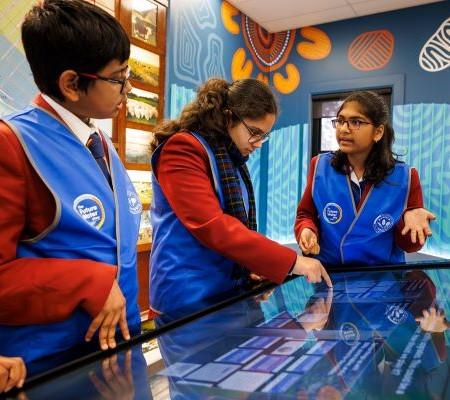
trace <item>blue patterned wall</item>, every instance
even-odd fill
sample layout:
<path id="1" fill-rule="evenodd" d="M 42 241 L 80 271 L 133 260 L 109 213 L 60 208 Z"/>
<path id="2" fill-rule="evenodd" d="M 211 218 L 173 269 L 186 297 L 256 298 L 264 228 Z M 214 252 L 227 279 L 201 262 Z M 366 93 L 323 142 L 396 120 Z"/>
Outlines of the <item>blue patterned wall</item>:
<path id="1" fill-rule="evenodd" d="M 450 257 L 450 163 L 450 104 L 411 104 L 401 106 L 394 106 L 393 123 L 396 139 L 394 148 L 404 161 L 418 170 L 422 186 L 425 207 L 436 215 L 437 220 L 432 226 L 434 235 L 427 242 L 423 252 L 445 257 Z"/>
<path id="2" fill-rule="evenodd" d="M 298 200 L 300 195 L 298 181 L 302 174 L 300 167 L 301 165 L 302 152 L 301 147 L 303 134 L 301 125 L 295 125 L 273 131 L 269 143 L 268 187 L 267 196 L 267 226 L 266 235 L 278 241 L 287 243 L 295 241 L 293 231 L 293 226 Z"/>
<path id="3" fill-rule="evenodd" d="M 346 88 L 373 87 L 373 79 L 395 79 L 393 99 L 395 127 L 398 134 L 397 149 L 408 148 L 407 161 L 418 168 L 422 181 L 426 206 L 437 214 L 438 220 L 434 225 L 434 235 L 424 250 L 435 255 L 449 255 L 450 220 L 448 214 L 450 198 L 448 176 L 448 126 L 448 118 L 450 99 L 450 92 L 444 88 L 450 74 L 445 56 L 439 63 L 439 68 L 424 68 L 423 64 L 429 45 L 447 25 L 443 24 L 450 14 L 450 3 L 446 1 L 379 14 L 317 26 L 330 39 L 332 47 L 328 56 L 322 59 L 307 58 L 294 49 L 286 60 L 301 73 L 301 82 L 296 90 L 288 94 L 277 93 L 282 111 L 269 144 L 249 162 L 257 198 L 259 230 L 276 240 L 285 241 L 294 240 L 292 231 L 297 203 L 305 187 L 310 155 L 310 110 L 311 95 L 327 93 L 326 84 L 339 82 L 353 83 Z M 230 80 L 232 59 L 237 49 L 242 48 L 253 67 L 251 76 L 256 77 L 260 71 L 254 63 L 241 34 L 232 34 L 226 30 L 221 20 L 221 0 L 171 0 L 168 40 L 167 82 L 182 87 L 194 89 L 207 78 L 218 75 Z M 387 32 L 393 37 L 391 58 L 385 66 L 370 71 L 355 68 L 348 57 L 350 45 L 359 35 L 377 30 Z M 171 98 L 167 103 L 166 115 L 174 116 Z M 298 43 L 306 41 L 300 30 L 297 30 Z M 410 29 L 420 21 L 421 29 Z M 266 77 L 273 84 L 273 72 Z M 409 106 L 405 104 L 430 103 L 426 105 Z M 414 120 L 406 122 L 412 111 Z M 297 136 L 292 136 L 293 125 L 297 131 Z M 235 16 L 234 21 L 239 24 L 240 16 Z M 325 85 L 322 91 L 316 89 L 321 85 Z"/>
<path id="4" fill-rule="evenodd" d="M 192 89 L 181 86 L 174 84 L 170 84 L 170 99 L 169 118 L 172 119 L 177 118 L 180 114 L 184 106 L 186 105 L 195 98 L 196 92 Z"/>

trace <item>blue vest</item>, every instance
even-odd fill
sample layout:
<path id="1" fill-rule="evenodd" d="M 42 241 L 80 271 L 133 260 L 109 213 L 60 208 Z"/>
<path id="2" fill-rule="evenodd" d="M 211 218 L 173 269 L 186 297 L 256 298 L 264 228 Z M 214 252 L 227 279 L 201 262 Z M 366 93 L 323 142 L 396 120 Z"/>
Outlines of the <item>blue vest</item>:
<path id="1" fill-rule="evenodd" d="M 140 317 L 137 301 L 136 248 L 142 206 L 132 184 L 109 139 L 108 144 L 111 175 L 114 191 L 110 187 L 94 158 L 89 151 L 70 130 L 57 119 L 42 109 L 32 106 L 20 112 L 3 118 L 16 134 L 31 164 L 52 194 L 56 204 L 55 216 L 50 226 L 36 237 L 19 242 L 17 257 L 79 259 L 88 259 L 118 266 L 118 281 L 127 302 L 127 317 L 130 330 L 138 334 L 140 327 Z M 75 311 L 71 317 L 62 322 L 18 327 L 0 326 L 0 354 L 20 356 L 28 362 L 44 356 L 66 350 L 82 342 L 92 318 L 81 308 Z"/>
<path id="2" fill-rule="evenodd" d="M 242 282 L 234 276 L 234 262 L 201 244 L 181 223 L 170 206 L 158 182 L 154 172 L 152 176 L 153 196 L 151 215 L 153 231 L 150 278 L 150 304 L 153 309 L 159 312 L 166 313 L 176 310 L 193 303 L 204 301 L 210 297 L 239 287 Z M 224 208 L 224 198 L 220 184 L 219 170 L 212 150 L 205 140 L 198 134 L 191 132 L 203 146 L 207 152 L 213 177 L 215 190 L 222 209 Z M 156 171 L 157 163 L 163 144 L 155 150 L 152 156 L 152 170 Z M 248 202 L 248 195 L 244 191 L 243 196 Z"/>
<path id="3" fill-rule="evenodd" d="M 351 189 L 349 176 L 338 172 L 331 165 L 332 153 L 327 153 L 319 156 L 314 174 L 312 191 L 314 203 L 318 213 L 320 234 L 319 243 L 321 247 L 320 253 L 317 257 L 322 263 L 335 265 L 346 264 L 361 264 L 376 265 L 400 263 L 405 261 L 404 252 L 396 246 L 394 235 L 396 226 L 405 210 L 409 194 L 410 182 L 410 171 L 408 165 L 397 162 L 392 172 L 380 184 L 371 188 L 359 211 L 357 213 Z"/>

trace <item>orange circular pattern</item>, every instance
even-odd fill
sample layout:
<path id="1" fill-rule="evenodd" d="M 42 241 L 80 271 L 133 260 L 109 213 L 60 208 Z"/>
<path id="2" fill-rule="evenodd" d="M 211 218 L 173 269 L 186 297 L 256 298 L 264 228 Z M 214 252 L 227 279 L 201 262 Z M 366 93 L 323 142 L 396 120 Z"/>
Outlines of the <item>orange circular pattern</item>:
<path id="1" fill-rule="evenodd" d="M 277 33 L 270 33 L 246 16 L 242 15 L 241 21 L 243 34 L 246 45 L 250 51 L 253 58 L 261 71 L 267 72 L 276 70 L 285 63 L 289 55 L 295 41 L 296 30 L 285 31 Z"/>
<path id="2" fill-rule="evenodd" d="M 363 71 L 371 71 L 380 69 L 386 66 L 392 56 L 394 48 L 394 37 L 390 31 L 386 30 L 378 30 L 363 33 L 354 39 L 349 48 L 348 53 L 348 60 L 351 65 L 357 69 Z"/>

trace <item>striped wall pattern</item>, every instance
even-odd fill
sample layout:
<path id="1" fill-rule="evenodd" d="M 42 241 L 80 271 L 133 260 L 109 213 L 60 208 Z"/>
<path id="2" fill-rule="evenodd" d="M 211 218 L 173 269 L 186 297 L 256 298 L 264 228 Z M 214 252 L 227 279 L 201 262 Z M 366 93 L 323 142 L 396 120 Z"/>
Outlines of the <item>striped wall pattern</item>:
<path id="1" fill-rule="evenodd" d="M 299 182 L 300 190 L 300 198 L 304 191 L 306 186 L 307 178 L 307 174 L 310 162 L 311 156 L 311 151 L 310 153 L 311 145 L 311 135 L 309 131 L 309 127 L 308 123 L 303 125 L 302 142 L 302 147 L 301 152 L 302 152 L 301 175 L 301 182 Z"/>
<path id="2" fill-rule="evenodd" d="M 170 99 L 169 118 L 172 119 L 178 118 L 184 106 L 193 100 L 196 96 L 196 92 L 192 89 L 181 86 L 175 84 L 171 84 L 170 89 Z"/>
<path id="3" fill-rule="evenodd" d="M 253 186 L 255 198 L 257 215 L 258 232 L 261 225 L 260 223 L 261 219 L 260 212 L 261 208 L 260 205 L 261 205 L 260 201 L 261 197 L 260 188 L 260 175 L 261 149 L 256 149 L 251 155 L 247 164 L 250 174 Z"/>
<path id="4" fill-rule="evenodd" d="M 296 210 L 300 196 L 300 188 L 299 181 L 303 173 L 300 168 L 302 155 L 301 145 L 302 141 L 302 125 L 294 125 L 273 131 L 269 144 L 268 177 L 267 210 L 267 226 L 266 235 L 275 240 L 286 243 L 290 243 L 295 242 L 293 228 Z"/>
<path id="5" fill-rule="evenodd" d="M 402 160 L 414 167 L 419 171 L 424 198 L 424 206 L 436 215 L 437 221 L 432 223 L 433 235 L 427 242 L 422 251 L 434 255 L 444 257 L 450 257 L 450 130 L 450 104 L 409 104 L 408 105 L 394 106 L 393 122 L 396 138 L 394 146 L 394 151 L 401 155 Z"/>

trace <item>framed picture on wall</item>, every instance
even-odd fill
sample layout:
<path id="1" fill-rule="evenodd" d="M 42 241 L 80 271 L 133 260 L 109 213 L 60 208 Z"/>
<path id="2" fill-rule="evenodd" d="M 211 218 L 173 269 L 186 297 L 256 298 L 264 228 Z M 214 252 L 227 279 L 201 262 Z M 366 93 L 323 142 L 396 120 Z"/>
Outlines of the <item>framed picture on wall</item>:
<path id="1" fill-rule="evenodd" d="M 150 144 L 153 137 L 153 133 L 148 131 L 140 130 L 136 129 L 126 128 L 126 132 L 125 157 L 126 163 L 137 164 L 142 164 L 147 165 L 150 170 Z"/>
<path id="2" fill-rule="evenodd" d="M 134 87 L 128 94 L 127 105 L 126 103 L 127 112 L 126 117 L 127 121 L 149 125 L 153 125 L 157 124 L 159 104 L 159 98 L 158 94 L 148 91 L 142 90 Z"/>
<path id="3" fill-rule="evenodd" d="M 152 231 L 151 221 L 150 214 L 150 210 L 144 210 L 141 215 L 140 228 L 139 227 L 138 241 L 138 245 L 140 244 L 144 244 L 151 243 Z"/>
<path id="4" fill-rule="evenodd" d="M 136 39 L 140 40 L 150 45 L 155 46 L 157 45 L 157 28 L 158 4 L 150 0 L 132 0 L 131 19 L 131 36 Z"/>
<path id="5" fill-rule="evenodd" d="M 152 194 L 151 175 L 151 171 L 133 170 L 127 170 L 129 177 L 133 184 L 141 202 L 145 208 L 146 205 L 150 205 L 152 201 Z"/>
<path id="6" fill-rule="evenodd" d="M 129 65 L 131 69 L 131 79 L 156 87 L 158 87 L 159 83 L 159 70 L 160 62 L 159 55 L 131 44 L 131 50 L 129 62 Z"/>

